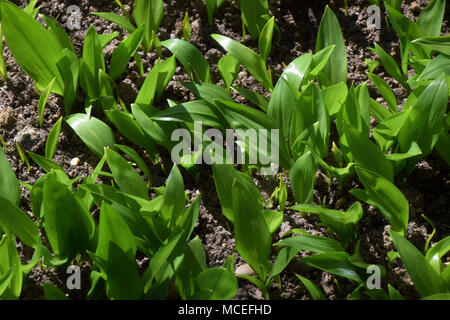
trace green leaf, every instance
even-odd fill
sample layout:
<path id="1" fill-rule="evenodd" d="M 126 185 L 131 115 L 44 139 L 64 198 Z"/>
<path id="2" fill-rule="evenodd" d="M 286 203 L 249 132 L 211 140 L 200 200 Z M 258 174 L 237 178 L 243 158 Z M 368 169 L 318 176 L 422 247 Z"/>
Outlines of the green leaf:
<path id="1" fill-rule="evenodd" d="M 105 152 L 106 156 L 106 161 L 114 177 L 115 181 L 121 190 L 126 193 L 140 197 L 146 199 L 148 198 L 147 185 L 132 166 L 122 157 L 116 152 L 108 148 L 107 148 Z"/>
<path id="2" fill-rule="evenodd" d="M 173 227 L 178 224 L 183 215 L 186 202 L 185 201 L 184 182 L 181 174 L 176 164 L 175 163 L 169 175 L 163 197 L 163 203 L 161 211 L 161 215 L 166 221 L 170 221 L 170 226 Z"/>
<path id="3" fill-rule="evenodd" d="M 16 242 L 12 236 L 2 237 L 0 241 L 0 258 L 2 262 L 0 265 L 0 298 L 3 300 L 18 300 L 22 292 L 23 280 L 22 266 L 19 254 L 16 248 Z"/>
<path id="4" fill-rule="evenodd" d="M 118 25 L 124 29 L 129 33 L 133 33 L 136 29 L 134 25 L 126 18 L 117 14 L 108 12 L 91 12 L 91 14 L 102 18 Z"/>
<path id="5" fill-rule="evenodd" d="M 35 82 L 39 90 L 44 90 L 55 77 L 54 92 L 60 95 L 64 95 L 64 84 L 57 67 L 57 63 L 63 56 L 63 49 L 52 33 L 44 28 L 43 26 L 28 14 L 15 5 L 8 1 L 2 1 L 0 4 L 0 10 L 2 13 L 2 29 L 8 46 L 14 58 L 21 67 Z"/>
<path id="6" fill-rule="evenodd" d="M 63 168 L 58 164 L 47 158 L 37 154 L 27 151 L 27 153 L 32 159 L 35 162 L 45 171 L 48 173 L 52 170 L 63 172 L 64 172 Z"/>
<path id="7" fill-rule="evenodd" d="M 72 42 L 70 38 L 62 26 L 58 23 L 56 19 L 52 19 L 48 17 L 44 17 L 44 20 L 46 24 L 49 31 L 53 34 L 56 39 L 60 44 L 62 48 L 66 48 L 70 51 L 74 53 L 74 50 Z"/>
<path id="8" fill-rule="evenodd" d="M 415 286 L 421 297 L 427 297 L 435 294 L 448 293 L 448 291 L 443 281 L 439 277 L 425 258 L 418 249 L 405 238 L 393 230 L 389 230 L 390 235 L 403 263 Z"/>
<path id="9" fill-rule="evenodd" d="M 272 41 L 273 33 L 275 22 L 274 17 L 271 17 L 264 26 L 259 37 L 258 42 L 258 47 L 260 55 L 263 59 L 265 61 L 267 61 L 268 56 L 269 56 L 272 45 Z"/>
<path id="10" fill-rule="evenodd" d="M 94 117 L 90 117 L 86 114 L 73 114 L 65 119 L 66 121 L 83 141 L 86 144 L 88 148 L 100 157 L 103 155 L 105 147 L 112 147 L 115 143 L 113 132 L 109 126 L 100 120 Z"/>
<path id="11" fill-rule="evenodd" d="M 195 277 L 196 291 L 194 295 L 189 299 L 198 300 L 229 300 L 233 298 L 237 293 L 238 287 L 238 283 L 236 277 L 228 270 L 224 268 L 220 267 L 216 267 L 205 270 Z"/>
<path id="12" fill-rule="evenodd" d="M 260 35 L 261 32 L 268 19 L 263 18 L 269 15 L 269 6 L 267 0 L 250 1 L 244 0 L 239 0 L 239 4 L 241 8 L 241 12 L 242 20 L 254 40 L 256 41 Z"/>
<path id="13" fill-rule="evenodd" d="M 165 88 L 174 75 L 176 68 L 176 61 L 174 55 L 164 61 L 156 63 L 147 76 L 139 92 L 135 102 L 137 104 L 153 104 L 153 100 L 159 100 Z"/>
<path id="14" fill-rule="evenodd" d="M 23 243 L 31 247 L 33 247 L 37 244 L 40 239 L 39 231 L 33 220 L 16 205 L 7 199 L 3 198 L 3 194 L 0 198 L 0 205 L 2 209 L 0 216 L 0 226 L 5 232 L 11 236 L 15 234 L 20 238 Z"/>
<path id="15" fill-rule="evenodd" d="M 232 222 L 234 221 L 233 203 L 232 196 L 232 189 L 230 189 L 230 185 L 232 185 L 235 180 L 239 181 L 243 185 L 252 193 L 254 198 L 261 198 L 259 190 L 251 178 L 247 175 L 237 170 L 230 164 L 213 164 L 212 167 L 214 181 L 218 197 L 221 205 L 222 211 L 226 218 Z"/>
<path id="16" fill-rule="evenodd" d="M 80 68 L 80 63 L 76 54 L 72 52 L 65 48 L 63 51 L 64 56 L 56 63 L 57 67 L 62 77 L 62 80 L 64 84 L 64 106 L 66 114 L 70 114 L 75 103 L 78 97 L 77 93 L 78 89 L 78 85 Z"/>
<path id="17" fill-rule="evenodd" d="M 415 105 L 408 109 L 411 111 L 400 131 L 398 137 L 398 142 L 402 152 L 406 152 L 409 148 L 412 141 L 416 141 L 422 151 L 424 157 L 430 154 L 436 143 L 440 133 L 444 119 L 444 115 L 448 104 L 448 88 L 447 83 L 444 77 L 440 77 L 431 83 L 423 92 L 418 99 Z"/>
<path id="18" fill-rule="evenodd" d="M 113 109 L 107 110 L 105 112 L 108 118 L 124 137 L 136 144 L 146 149 L 150 154 L 155 152 L 155 147 L 154 142 L 150 136 L 146 134 L 135 119 L 132 114 L 131 114 Z"/>
<path id="19" fill-rule="evenodd" d="M 68 298 L 64 292 L 59 288 L 49 283 L 44 283 L 43 285 L 43 289 L 46 301 L 47 300 L 54 300 L 52 301 L 61 300 L 68 300 Z"/>
<path id="20" fill-rule="evenodd" d="M 442 53 L 450 55 L 450 36 L 437 36 L 435 37 L 425 37 L 417 39 L 411 42 L 415 43 L 413 44 L 418 44 L 427 48 L 438 51 L 442 52 Z"/>
<path id="21" fill-rule="evenodd" d="M 56 151 L 58 141 L 61 130 L 62 121 L 62 117 L 61 116 L 50 131 L 47 138 L 45 148 L 45 156 L 50 160 L 52 160 Z"/>
<path id="22" fill-rule="evenodd" d="M 153 37 L 153 32 L 156 33 L 160 25 L 164 15 L 164 8 L 162 0 L 136 0 L 135 3 L 132 15 L 138 27 L 145 25 L 144 38 L 144 43 L 148 51 L 150 51 Z"/>
<path id="23" fill-rule="evenodd" d="M 439 78 L 443 72 L 446 76 L 450 76 L 450 56 L 445 54 L 440 54 L 435 58 L 428 64 L 420 75 L 418 79 L 419 81 L 425 79 L 431 79 L 433 80 Z"/>
<path id="24" fill-rule="evenodd" d="M 308 279 L 297 274 L 296 275 L 297 277 L 307 289 L 311 295 L 314 300 L 326 300 L 326 299 L 321 290 L 317 288 L 315 284 Z"/>
<path id="25" fill-rule="evenodd" d="M 230 38 L 220 35 L 216 34 L 212 34 L 211 37 L 219 43 L 226 51 L 237 59 L 249 72 L 253 77 L 263 85 L 266 89 L 270 91 L 273 89 L 273 85 L 268 73 L 265 61 L 262 57 L 250 49 L 234 40 Z"/>
<path id="26" fill-rule="evenodd" d="M 117 79 L 126 71 L 129 61 L 133 56 L 142 42 L 144 33 L 144 27 L 140 27 L 135 31 L 131 35 L 121 42 L 121 43 L 114 51 L 111 58 L 110 67 L 110 75 L 113 80 Z"/>
<path id="27" fill-rule="evenodd" d="M 262 213 L 262 206 L 258 199 L 248 188 L 237 180 L 235 180 L 232 187 L 233 216 L 234 230 L 236 242 L 236 249 L 243 258 L 252 268 L 259 275 L 260 279 L 265 279 L 265 265 L 267 264 L 272 241 L 269 229 Z"/>
<path id="28" fill-rule="evenodd" d="M 120 34 L 118 31 L 114 31 L 116 32 L 100 34 L 99 37 L 100 43 L 102 48 L 104 48 L 115 38 Z"/>
<path id="29" fill-rule="evenodd" d="M 225 55 L 219 60 L 218 65 L 218 69 L 220 74 L 224 81 L 226 88 L 229 90 L 233 83 L 240 69 L 240 65 L 238 60 L 233 56 L 229 54 L 228 54 L 226 55 Z"/>
<path id="30" fill-rule="evenodd" d="M 289 174 L 289 178 L 296 201 L 301 204 L 306 203 L 311 203 L 313 199 L 313 189 L 315 180 L 316 172 L 318 167 L 311 152 L 308 152 L 297 159 L 296 161 L 290 170 Z"/>
<path id="31" fill-rule="evenodd" d="M 317 253 L 322 253 L 340 251 L 344 251 L 344 249 L 341 244 L 341 243 L 333 239 L 319 236 L 313 236 L 308 234 L 304 234 L 285 239 L 278 242 L 273 245 L 280 246 L 284 246 L 296 248 L 296 249 L 305 251 L 309 251 Z"/>
<path id="32" fill-rule="evenodd" d="M 191 37 L 191 29 L 188 12 L 186 11 L 182 26 L 182 31 L 184 40 L 187 42 L 189 42 Z"/>
<path id="33" fill-rule="evenodd" d="M 398 110 L 397 101 L 394 93 L 390 87 L 386 84 L 386 82 L 375 74 L 368 72 L 367 74 L 369 78 L 373 83 L 379 91 L 384 98 L 388 105 L 391 111 L 391 112 L 395 113 L 399 111 Z"/>
<path id="34" fill-rule="evenodd" d="M 5 199 L 16 205 L 19 205 L 21 195 L 21 191 L 19 183 L 13 170 L 9 162 L 7 157 L 2 148 L 0 148 L 0 195 Z"/>
<path id="35" fill-rule="evenodd" d="M 173 53 L 183 66 L 185 70 L 194 82 L 198 79 L 203 82 L 211 82 L 210 72 L 209 68 L 210 68 L 209 64 L 205 58 L 199 50 L 192 44 L 180 39 L 171 39 L 161 42 L 161 46 L 165 47 Z"/>
<path id="36" fill-rule="evenodd" d="M 387 53 L 386 52 L 383 48 L 376 43 L 374 45 L 374 49 L 370 49 L 373 51 L 377 54 L 386 72 L 406 88 L 410 87 L 406 84 L 404 75 L 402 73 L 398 65 L 392 57 L 392 56 Z"/>
<path id="37" fill-rule="evenodd" d="M 233 87 L 233 91 L 234 90 L 243 96 L 248 100 L 258 106 L 265 112 L 267 112 L 268 108 L 269 102 L 266 98 L 254 91 L 245 88 L 237 87 Z"/>
<path id="38" fill-rule="evenodd" d="M 99 35 L 93 25 L 91 25 L 87 32 L 84 42 L 83 49 L 83 54 L 80 67 L 80 84 L 83 89 L 91 99 L 98 98 L 100 94 L 99 77 L 99 69 L 105 71 L 105 62 L 103 54 L 103 50 L 99 39 Z"/>
<path id="39" fill-rule="evenodd" d="M 335 115 L 339 113 L 340 109 L 344 103 L 346 99 L 348 93 L 348 89 L 345 82 L 339 82 L 341 83 L 326 88 L 322 90 L 322 96 L 324 104 L 327 107 L 330 117 L 334 117 Z"/>
<path id="40" fill-rule="evenodd" d="M 356 167 L 357 174 L 364 186 L 371 204 L 377 207 L 396 230 L 406 232 L 408 223 L 409 213 L 409 205 L 408 201 L 400 190 L 393 184 L 378 174 L 374 172 L 358 167 Z M 352 189 L 350 192 L 359 198 L 359 194 L 354 194 Z M 360 199 L 364 201 L 366 199 Z"/>
<path id="41" fill-rule="evenodd" d="M 369 137 L 364 137 L 353 128 L 348 126 L 346 126 L 344 131 L 350 150 L 355 161 L 359 167 L 375 172 L 392 182 L 394 178 L 394 173 L 392 165 L 378 147 L 377 145 L 370 141 Z"/>
<path id="42" fill-rule="evenodd" d="M 171 140 L 171 133 L 177 128 L 173 124 L 167 123 L 161 123 L 154 121 L 149 117 L 151 117 L 157 114 L 160 110 L 150 105 L 132 104 L 132 112 L 135 118 L 145 133 L 149 135 L 156 142 L 170 150 L 174 144 Z"/>
<path id="43" fill-rule="evenodd" d="M 217 8 L 217 0 L 205 0 L 206 10 L 207 8 L 208 21 L 210 25 L 213 25 L 213 20 L 215 12 Z"/>
<path id="44" fill-rule="evenodd" d="M 75 198 L 66 185 L 58 181 L 54 175 L 52 178 L 45 180 L 43 190 L 43 199 L 42 210 L 44 218 L 46 235 L 56 256 L 62 257 L 73 258 L 84 250 L 89 249 L 91 240 L 94 234 L 95 223 L 88 210 Z"/>
<path id="45" fill-rule="evenodd" d="M 318 74 L 318 79 L 322 86 L 326 87 L 337 84 L 342 81 L 346 82 L 348 69 L 345 43 L 338 20 L 332 10 L 327 6 L 326 8 L 320 24 L 316 44 L 316 52 L 331 45 L 336 45 L 327 63 L 322 72 Z"/>
<path id="46" fill-rule="evenodd" d="M 115 148 L 116 147 L 121 151 L 126 154 L 134 161 L 147 177 L 149 181 L 148 184 L 149 186 L 151 177 L 150 172 L 147 165 L 140 155 L 133 149 L 125 145 L 115 144 Z"/>
<path id="47" fill-rule="evenodd" d="M 416 24 L 420 29 L 424 31 L 426 36 L 439 36 L 440 34 L 446 6 L 446 0 L 431 0 L 428 4 L 421 12 L 416 22 Z"/>
<path id="48" fill-rule="evenodd" d="M 361 282 L 362 280 L 355 266 L 349 262 L 350 255 L 346 252 L 342 251 L 338 251 L 336 252 L 328 252 L 316 255 L 310 256 L 300 259 L 300 261 L 312 267 L 343 277 L 353 280 L 357 282 Z"/>

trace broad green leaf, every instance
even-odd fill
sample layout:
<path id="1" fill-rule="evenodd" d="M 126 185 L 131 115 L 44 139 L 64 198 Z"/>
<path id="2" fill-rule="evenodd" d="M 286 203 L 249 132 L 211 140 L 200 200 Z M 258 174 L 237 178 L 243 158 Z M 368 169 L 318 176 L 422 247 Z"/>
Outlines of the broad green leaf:
<path id="1" fill-rule="evenodd" d="M 407 88 L 408 86 L 405 81 L 405 77 L 402 73 L 398 65 L 392 57 L 392 56 L 387 53 L 386 52 L 383 48 L 376 43 L 374 45 L 374 49 L 370 49 L 373 51 L 377 54 L 383 66 L 387 73 L 400 83 L 403 86 Z"/>
<path id="2" fill-rule="evenodd" d="M 214 181 L 217 193 L 221 206 L 223 214 L 232 222 L 234 221 L 233 205 L 232 198 L 232 191 L 229 186 L 232 185 L 235 180 L 239 181 L 243 185 L 252 193 L 254 198 L 261 198 L 259 190 L 251 178 L 247 175 L 237 170 L 230 164 L 213 164 L 212 167 Z"/>
<path id="3" fill-rule="evenodd" d="M 373 130 L 373 136 L 375 140 L 380 148 L 382 152 L 387 152 L 395 142 L 399 133 L 410 114 L 411 110 L 410 109 L 394 114 L 390 114 L 379 123 Z"/>
<path id="4" fill-rule="evenodd" d="M 59 137 L 61 130 L 62 120 L 62 116 L 55 124 L 51 130 L 50 131 L 47 138 L 45 148 L 45 156 L 50 160 L 52 160 L 56 151 Z"/>
<path id="5" fill-rule="evenodd" d="M 406 152 L 409 148 L 412 141 L 417 142 L 424 156 L 429 155 L 436 144 L 444 119 L 444 115 L 447 108 L 448 100 L 448 88 L 447 83 L 444 77 L 440 77 L 431 83 L 423 92 L 418 99 L 415 105 L 408 109 L 408 111 L 411 109 L 410 113 L 398 135 L 398 142 L 402 152 Z"/>
<path id="6" fill-rule="evenodd" d="M 313 189 L 315 180 L 316 172 L 318 167 L 312 154 L 309 152 L 300 157 L 296 161 L 290 170 L 289 174 L 289 178 L 296 201 L 301 204 L 307 203 L 311 203 L 313 199 Z"/>
<path id="7" fill-rule="evenodd" d="M 226 55 L 225 55 L 219 60 L 218 65 L 218 69 L 221 76 L 224 81 L 226 88 L 229 90 L 233 83 L 240 69 L 240 65 L 238 60 L 233 56 L 229 54 L 228 54 Z"/>
<path id="8" fill-rule="evenodd" d="M 12 236 L 7 236 L 0 239 L 0 258 L 2 262 L 0 265 L 0 299 L 5 300 L 18 300 L 22 292 L 23 280 L 22 266 L 19 254 L 16 248 L 16 242 Z"/>
<path id="9" fill-rule="evenodd" d="M 0 214 L 0 227 L 5 231 L 7 235 L 17 235 L 23 243 L 33 248 L 38 242 L 40 237 L 38 228 L 31 218 L 18 207 L 18 206 L 7 199 L 3 198 L 3 194 L 0 198 L 0 207 L 2 208 Z"/>
<path id="10" fill-rule="evenodd" d="M 56 76 L 56 80 L 53 89 L 56 94 L 64 95 L 64 84 L 57 67 L 57 63 L 63 56 L 63 49 L 52 33 L 44 28 L 41 24 L 28 14 L 15 5 L 8 1 L 2 1 L 0 4 L 0 10 L 2 13 L 2 30 L 9 48 L 14 58 L 21 67 L 35 82 L 39 90 L 44 90 Z"/>
<path id="11" fill-rule="evenodd" d="M 57 180 L 55 175 L 52 178 L 45 180 L 43 190 L 43 199 L 42 210 L 44 218 L 46 235 L 56 256 L 62 257 L 73 258 L 84 250 L 89 249 L 91 240 L 94 234 L 94 221 L 88 210 L 74 196 L 66 186 Z"/>
<path id="12" fill-rule="evenodd" d="M 44 283 L 43 286 L 44 295 L 46 300 L 50 300 L 54 301 L 61 300 L 68 300 L 68 298 L 64 292 L 59 288 L 52 284 L 48 283 Z"/>
<path id="13" fill-rule="evenodd" d="M 148 135 L 159 144 L 165 147 L 170 150 L 174 144 L 171 140 L 171 136 L 173 132 L 177 127 L 172 124 L 162 122 L 160 123 L 152 120 L 151 117 L 156 115 L 160 110 L 150 105 L 132 104 L 132 112 L 135 118 L 143 130 Z"/>
<path id="14" fill-rule="evenodd" d="M 115 148 L 116 147 L 124 153 L 128 155 L 138 166 L 143 172 L 147 177 L 149 181 L 148 185 L 150 185 L 150 181 L 151 177 L 150 172 L 147 165 L 140 155 L 133 149 L 130 147 L 125 145 L 115 144 Z"/>
<path id="15" fill-rule="evenodd" d="M 58 164 L 54 162 L 46 157 L 27 151 L 27 153 L 31 158 L 31 159 L 39 165 L 42 169 L 48 173 L 52 170 L 63 172 L 64 172 L 63 168 Z"/>
<path id="16" fill-rule="evenodd" d="M 124 29 L 129 33 L 133 33 L 136 29 L 130 21 L 126 18 L 117 14 L 108 12 L 92 12 L 91 14 L 102 18 L 118 25 Z"/>
<path id="17" fill-rule="evenodd" d="M 186 249 L 183 260 L 180 266 L 177 271 L 176 285 L 182 299 L 188 299 L 194 294 L 195 290 L 195 277 L 206 269 L 206 252 L 200 239 L 197 235 L 193 240 L 190 241 Z"/>
<path id="18" fill-rule="evenodd" d="M 216 34 L 212 34 L 211 37 L 219 43 L 226 51 L 237 59 L 249 72 L 252 76 L 264 86 L 267 90 L 272 91 L 273 87 L 272 81 L 268 73 L 266 64 L 263 58 L 252 50 L 232 39 L 221 35 Z"/>
<path id="19" fill-rule="evenodd" d="M 330 117 L 334 117 L 340 110 L 347 97 L 348 89 L 344 81 L 326 88 L 322 90 L 322 95 L 323 101 L 328 110 Z"/>
<path id="20" fill-rule="evenodd" d="M 186 71 L 193 81 L 197 81 L 197 79 L 203 82 L 211 82 L 210 72 L 210 68 L 209 64 L 205 58 L 199 50 L 192 44 L 180 39 L 171 39 L 161 42 L 161 46 L 165 47 L 173 53 L 183 66 Z"/>
<path id="21" fill-rule="evenodd" d="M 438 78 L 443 74 L 441 73 L 445 73 L 446 76 L 450 76 L 450 56 L 445 54 L 440 54 L 435 58 L 428 64 L 420 75 L 418 79 L 418 80 L 425 79 L 433 79 L 433 80 Z"/>
<path id="22" fill-rule="evenodd" d="M 311 295 L 314 300 L 326 300 L 326 299 L 321 290 L 317 288 L 315 284 L 308 279 L 297 274 L 296 275 L 297 277 L 307 289 Z"/>
<path id="23" fill-rule="evenodd" d="M 320 24 L 316 44 L 316 52 L 329 46 L 336 45 L 327 63 L 322 71 L 318 75 L 318 79 L 322 86 L 326 87 L 337 84 L 342 81 L 346 82 L 348 69 L 345 43 L 338 20 L 332 10 L 327 6 L 326 8 Z"/>
<path id="24" fill-rule="evenodd" d="M 113 80 L 118 79 L 126 70 L 129 61 L 134 55 L 143 40 L 144 28 L 140 27 L 124 40 L 121 43 L 114 51 L 111 58 L 110 67 L 110 75 Z"/>
<path id="25" fill-rule="evenodd" d="M 259 275 L 260 279 L 265 279 L 266 266 L 268 259 L 272 241 L 269 229 L 262 213 L 262 205 L 252 192 L 244 185 L 237 180 L 235 180 L 232 187 L 233 217 L 234 230 L 236 242 L 236 249 L 243 258 L 252 268 Z"/>
<path id="26" fill-rule="evenodd" d="M 441 31 L 445 10 L 446 4 L 446 0 L 431 0 L 428 4 L 421 12 L 416 22 L 416 24 L 420 29 L 424 31 L 426 36 L 439 36 Z"/>
<path id="27" fill-rule="evenodd" d="M 417 39 L 413 41 L 414 44 L 418 44 L 427 48 L 429 48 L 433 50 L 439 51 L 445 54 L 450 55 L 450 36 L 437 36 L 435 37 L 425 37 Z"/>
<path id="28" fill-rule="evenodd" d="M 76 54 L 72 52 L 67 49 L 63 49 L 63 56 L 57 63 L 57 68 L 61 74 L 62 80 L 64 84 L 64 106 L 66 114 L 70 114 L 75 103 L 78 97 L 77 93 L 78 91 L 78 86 L 80 67 L 80 62 Z"/>
<path id="29" fill-rule="evenodd" d="M 208 19 L 208 23 L 211 25 L 213 25 L 213 20 L 215 12 L 217 8 L 217 0 L 205 0 L 205 3 L 207 11 Z"/>
<path id="30" fill-rule="evenodd" d="M 118 31 L 114 31 L 116 32 L 100 34 L 99 37 L 100 43 L 102 48 L 104 48 L 115 38 L 120 34 Z"/>
<path id="31" fill-rule="evenodd" d="M 182 85 L 194 93 L 198 99 L 202 99 L 210 103 L 212 103 L 214 99 L 218 99 L 225 100 L 232 102 L 234 101 L 229 94 L 223 87 L 216 85 L 202 82 L 198 83 L 192 82 L 182 82 Z"/>
<path id="32" fill-rule="evenodd" d="M 9 162 L 7 157 L 2 148 L 0 148 L 0 195 L 5 199 L 16 205 L 20 203 L 21 191 L 20 186 L 15 174 Z"/>
<path id="33" fill-rule="evenodd" d="M 391 111 L 391 112 L 395 113 L 399 111 L 398 110 L 397 101 L 394 93 L 390 87 L 386 84 L 386 82 L 375 74 L 368 72 L 367 74 L 369 78 L 384 98 L 388 105 Z"/>
<path id="34" fill-rule="evenodd" d="M 100 157 L 103 155 L 105 147 L 112 147 L 115 143 L 113 132 L 109 126 L 100 120 L 94 117 L 90 117 L 86 114 L 73 114 L 65 119 L 66 121 L 72 128 L 77 134 L 80 138 L 88 147 L 92 151 Z"/>
<path id="35" fill-rule="evenodd" d="M 393 230 L 389 230 L 390 235 L 403 263 L 415 286 L 421 297 L 427 297 L 435 294 L 448 293 L 448 291 L 443 281 L 435 272 L 429 263 L 418 249 L 405 238 L 401 235 Z"/>
<path id="36" fill-rule="evenodd" d="M 375 143 L 372 142 L 368 137 L 364 137 L 353 128 L 346 125 L 344 132 L 353 158 L 359 167 L 375 172 L 392 182 L 394 178 L 394 172 L 391 164 Z"/>
<path id="37" fill-rule="evenodd" d="M 109 148 L 105 149 L 106 161 L 114 177 L 115 181 L 121 190 L 126 193 L 140 197 L 146 199 L 148 198 L 147 186 L 143 179 L 139 175 L 133 167 L 122 157 L 118 153 L 114 151 Z"/>
<path id="38" fill-rule="evenodd" d="M 233 298 L 237 293 L 238 287 L 238 283 L 236 277 L 228 270 L 224 268 L 220 267 L 216 267 L 205 270 L 201 273 L 195 277 L 196 291 L 190 299 L 197 300 L 229 300 Z"/>
<path id="39" fill-rule="evenodd" d="M 271 234 L 278 230 L 278 229 L 281 225 L 283 221 L 283 212 L 279 211 L 263 210 L 263 214 L 268 227 Z"/>
<path id="40" fill-rule="evenodd" d="M 239 0 L 239 4 L 241 9 L 241 14 L 242 20 L 251 35 L 253 40 L 256 41 L 260 35 L 267 20 L 268 19 L 263 18 L 269 15 L 269 8 L 268 1 L 266 0 L 251 1 L 245 0 Z"/>
<path id="41" fill-rule="evenodd" d="M 258 46 L 259 52 L 262 57 L 264 61 L 267 61 L 268 56 L 269 56 L 272 45 L 272 41 L 273 33 L 275 22 L 274 17 L 271 17 L 264 26 L 259 37 L 258 42 Z"/>
<path id="42" fill-rule="evenodd" d="M 359 167 L 355 168 L 370 200 L 370 204 L 375 205 L 382 213 L 394 228 L 399 231 L 406 231 L 407 229 L 409 214 L 409 205 L 408 201 L 400 190 L 393 184 L 383 177 L 376 173 Z M 351 189 L 350 193 L 353 193 Z"/>
<path id="43" fill-rule="evenodd" d="M 70 51 L 74 53 L 74 49 L 73 46 L 72 41 L 62 26 L 58 23 L 56 19 L 52 19 L 48 17 L 44 17 L 44 20 L 46 24 L 49 31 L 54 35 L 56 39 L 60 44 L 62 48 L 66 48 Z"/>
<path id="44" fill-rule="evenodd" d="M 111 257 L 112 244 L 118 247 L 126 256 L 129 260 L 134 261 L 136 253 L 137 247 L 133 234 L 125 222 L 118 213 L 114 211 L 112 207 L 107 204 L 104 201 L 101 206 L 99 227 L 98 232 L 98 243 L 96 251 L 96 255 L 106 261 Z"/>
<path id="45" fill-rule="evenodd" d="M 318 236 L 313 236 L 308 234 L 304 234 L 288 238 L 280 241 L 273 245 L 279 246 L 283 246 L 292 247 L 304 251 L 309 251 L 317 253 L 324 253 L 329 252 L 344 251 L 344 249 L 341 244 L 341 243 L 336 240 L 330 238 Z"/>
<path id="46" fill-rule="evenodd" d="M 146 134 L 135 119 L 132 114 L 112 109 L 110 110 L 106 110 L 105 113 L 108 118 L 124 137 L 136 144 L 146 149 L 150 154 L 156 151 L 155 147 L 154 142 L 151 137 Z"/>
<path id="47" fill-rule="evenodd" d="M 163 196 L 163 203 L 161 211 L 161 215 L 165 220 L 171 222 L 168 224 L 172 227 L 178 224 L 183 215 L 186 202 L 185 201 L 184 184 L 182 176 L 176 164 L 175 163 L 169 175 L 166 186 Z"/>
<path id="48" fill-rule="evenodd" d="M 228 123 L 219 110 L 212 104 L 203 100 L 195 100 L 180 104 L 164 110 L 152 117 L 153 120 L 164 121 L 172 121 L 188 123 L 193 123 L 197 121 L 201 121 L 203 126 L 209 126 L 218 129 L 224 129 L 228 128 Z"/>
<path id="49" fill-rule="evenodd" d="M 150 51 L 153 37 L 153 33 L 156 33 L 160 25 L 163 18 L 164 14 L 163 0 L 136 0 L 135 3 L 132 15 L 138 27 L 145 25 L 144 38 L 144 43 L 148 51 Z"/>
<path id="50" fill-rule="evenodd" d="M 87 32 L 86 36 L 84 40 L 83 51 L 80 67 L 80 84 L 83 89 L 91 99 L 98 98 L 100 94 L 99 77 L 99 69 L 105 71 L 105 62 L 103 54 L 103 50 L 99 39 L 99 35 L 93 25 L 91 25 Z"/>
<path id="51" fill-rule="evenodd" d="M 350 256 L 347 252 L 341 251 L 336 251 L 334 252 L 328 252 L 311 256 L 304 258 L 300 259 L 300 261 L 312 267 L 343 277 L 353 280 L 357 282 L 363 281 L 359 275 L 357 268 L 349 261 Z"/>
<path id="52" fill-rule="evenodd" d="M 252 103 L 260 107 L 263 111 L 267 112 L 269 103 L 269 101 L 264 97 L 258 93 L 254 91 L 245 88 L 237 87 L 233 87 L 233 91 L 234 90 L 243 96 Z"/>

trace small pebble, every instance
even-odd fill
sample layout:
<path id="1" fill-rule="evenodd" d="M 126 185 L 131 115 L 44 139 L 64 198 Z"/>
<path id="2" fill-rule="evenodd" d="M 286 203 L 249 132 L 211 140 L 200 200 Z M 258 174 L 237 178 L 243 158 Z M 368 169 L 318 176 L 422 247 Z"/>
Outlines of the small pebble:
<path id="1" fill-rule="evenodd" d="M 80 162 L 80 159 L 76 157 L 77 158 L 73 158 L 70 163 L 72 167 L 73 166 L 78 166 Z"/>

